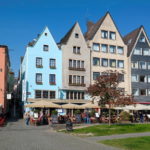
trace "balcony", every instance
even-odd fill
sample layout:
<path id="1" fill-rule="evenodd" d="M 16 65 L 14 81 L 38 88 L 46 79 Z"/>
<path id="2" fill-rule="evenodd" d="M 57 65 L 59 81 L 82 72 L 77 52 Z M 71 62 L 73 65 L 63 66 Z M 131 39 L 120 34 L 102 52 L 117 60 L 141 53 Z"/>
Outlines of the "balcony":
<path id="1" fill-rule="evenodd" d="M 85 68 L 79 68 L 73 67 L 69 67 L 69 70 L 80 71 L 85 71 Z"/>
<path id="2" fill-rule="evenodd" d="M 78 86 L 85 87 L 87 85 L 83 83 L 69 83 L 69 86 Z"/>

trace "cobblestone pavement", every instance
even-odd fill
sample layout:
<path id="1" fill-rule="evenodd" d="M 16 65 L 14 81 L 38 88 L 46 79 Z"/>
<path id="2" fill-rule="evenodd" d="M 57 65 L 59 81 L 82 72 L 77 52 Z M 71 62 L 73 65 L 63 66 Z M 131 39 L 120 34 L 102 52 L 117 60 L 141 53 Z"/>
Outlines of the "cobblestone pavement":
<path id="1" fill-rule="evenodd" d="M 62 133 L 57 132 L 52 129 L 48 126 L 37 126 L 39 127 L 33 126 L 28 126 L 24 125 L 24 120 L 20 120 L 16 122 L 9 122 L 6 127 L 4 127 L 0 128 L 0 150 L 115 150 L 116 148 L 115 149 L 92 141 L 77 137 Z"/>

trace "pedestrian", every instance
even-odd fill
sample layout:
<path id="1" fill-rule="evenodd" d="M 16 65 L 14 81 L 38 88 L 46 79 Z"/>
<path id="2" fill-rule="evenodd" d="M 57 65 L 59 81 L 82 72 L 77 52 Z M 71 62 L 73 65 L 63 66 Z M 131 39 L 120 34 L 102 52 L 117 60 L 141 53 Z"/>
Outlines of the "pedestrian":
<path id="1" fill-rule="evenodd" d="M 142 124 L 144 120 L 142 119 L 144 119 L 143 114 L 144 113 L 140 112 L 140 121 Z"/>
<path id="2" fill-rule="evenodd" d="M 29 111 L 25 113 L 25 121 L 26 125 L 29 125 L 30 117 L 30 112 Z"/>
<path id="3" fill-rule="evenodd" d="M 90 113 L 88 112 L 87 111 L 86 116 L 87 124 L 90 124 L 91 122 L 90 117 Z"/>

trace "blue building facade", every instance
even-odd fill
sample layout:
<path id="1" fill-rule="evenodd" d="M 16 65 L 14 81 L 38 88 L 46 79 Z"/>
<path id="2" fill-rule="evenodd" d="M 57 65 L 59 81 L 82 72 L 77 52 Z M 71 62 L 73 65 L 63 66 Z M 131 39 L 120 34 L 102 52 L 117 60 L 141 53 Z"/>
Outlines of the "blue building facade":
<path id="1" fill-rule="evenodd" d="M 38 99 L 58 99 L 59 97 L 59 89 L 61 89 L 62 83 L 62 53 L 60 49 L 57 46 L 47 26 L 39 36 L 27 45 L 26 51 L 21 63 L 20 74 L 21 81 L 22 87 L 22 101 L 23 101 L 25 105 L 26 103 L 34 101 Z"/>

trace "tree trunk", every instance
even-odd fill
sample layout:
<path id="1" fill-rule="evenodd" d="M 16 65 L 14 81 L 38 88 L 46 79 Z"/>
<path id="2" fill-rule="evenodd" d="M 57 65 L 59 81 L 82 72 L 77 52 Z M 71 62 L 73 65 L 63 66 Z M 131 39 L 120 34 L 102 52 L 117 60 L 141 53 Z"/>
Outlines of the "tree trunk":
<path id="1" fill-rule="evenodd" d="M 110 108 L 111 108 L 109 103 L 109 126 L 111 125 L 111 109 Z"/>

